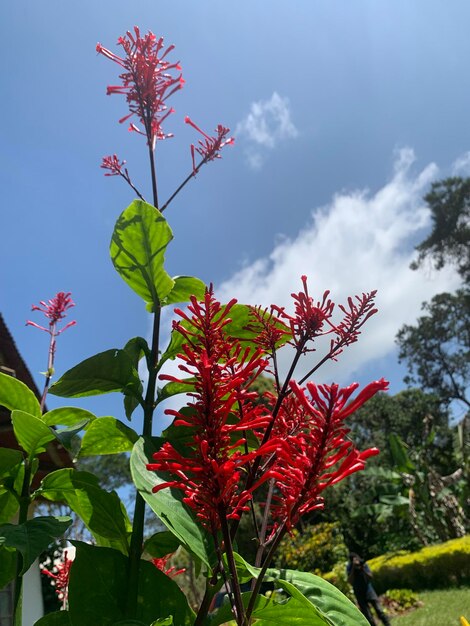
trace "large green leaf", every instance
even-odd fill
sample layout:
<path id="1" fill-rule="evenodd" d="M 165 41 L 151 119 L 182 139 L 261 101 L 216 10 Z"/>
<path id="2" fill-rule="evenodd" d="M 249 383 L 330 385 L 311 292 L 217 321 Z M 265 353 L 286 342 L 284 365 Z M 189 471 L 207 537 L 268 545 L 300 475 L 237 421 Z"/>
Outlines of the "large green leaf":
<path id="1" fill-rule="evenodd" d="M 157 405 L 162 402 L 173 396 L 184 393 L 192 392 L 195 388 L 194 384 L 195 378 L 189 378 L 184 382 L 176 382 L 172 381 L 168 383 L 162 388 L 158 390 L 157 400 L 156 403 Z"/>
<path id="2" fill-rule="evenodd" d="M 368 622 L 354 604 L 334 586 L 320 577 L 313 574 L 292 570 L 267 569 L 265 580 L 273 581 L 299 603 L 310 610 L 308 603 L 315 607 L 315 613 L 320 621 L 306 622 L 306 624 L 313 624 L 339 626 L 368 626 Z M 253 577 L 257 576 L 260 570 L 248 564 L 240 555 L 236 554 L 235 557 L 238 570 L 243 574 L 248 572 Z M 304 622 L 296 622 L 300 624 Z"/>
<path id="3" fill-rule="evenodd" d="M 164 299 L 162 303 L 163 305 L 167 305 L 189 301 L 190 296 L 194 295 L 200 301 L 204 296 L 206 288 L 205 284 L 198 278 L 187 276 L 178 276 L 173 278 L 174 282 L 174 285 L 171 291 Z"/>
<path id="4" fill-rule="evenodd" d="M 177 626 L 185 626 L 192 623 L 192 614 L 184 595 L 175 582 L 149 562 L 141 560 L 140 568 L 137 611 L 133 619 L 126 619 L 124 613 L 128 587 L 128 560 L 120 553 L 112 549 L 93 546 L 74 540 L 77 551 L 69 582 L 69 608 L 73 626 L 88 626 L 93 623 L 102 626 L 111 626 L 138 623 L 148 624 L 159 618 L 168 618 L 169 614 L 173 616 L 173 623 Z"/>
<path id="5" fill-rule="evenodd" d="M 137 372 L 128 353 L 123 350 L 111 349 L 93 356 L 85 360 L 65 373 L 60 379 L 51 386 L 50 393 L 64 397 L 83 397 L 120 391 L 127 395 L 132 395 L 140 399 L 142 386 Z"/>
<path id="6" fill-rule="evenodd" d="M 42 420 L 49 426 L 54 426 L 59 425 L 75 427 L 78 424 L 84 424 L 86 421 L 91 422 L 96 419 L 95 415 L 89 411 L 78 407 L 61 407 L 49 411 L 42 416 Z"/>
<path id="7" fill-rule="evenodd" d="M 0 544 L 0 589 L 3 589 L 8 583 L 14 579 L 16 574 L 17 552 L 14 548 L 8 548 Z"/>
<path id="8" fill-rule="evenodd" d="M 181 544 L 180 540 L 174 536 L 170 531 L 163 531 L 154 534 L 144 543 L 144 551 L 154 558 L 161 558 L 175 552 Z"/>
<path id="9" fill-rule="evenodd" d="M 100 487 L 96 476 L 88 472 L 80 471 L 70 468 L 64 468 L 51 473 L 44 478 L 39 489 L 33 494 L 49 500 L 66 502 L 71 509 L 80 516 L 86 526 L 94 536 L 98 544 L 108 547 L 113 547 L 125 554 L 128 552 L 128 537 L 131 531 L 131 525 L 124 507 L 118 496 L 115 492 L 107 492 Z"/>
<path id="10" fill-rule="evenodd" d="M 22 462 L 23 458 L 21 451 L 8 448 L 0 448 L 0 477 L 10 473 L 13 468 Z"/>
<path id="11" fill-rule="evenodd" d="M 72 626 L 72 623 L 70 619 L 70 615 L 69 611 L 65 611 L 61 610 L 53 613 L 49 613 L 37 621 L 35 622 L 34 626 Z"/>
<path id="12" fill-rule="evenodd" d="M 11 416 L 14 433 L 19 444 L 31 458 L 46 450 L 46 444 L 55 439 L 55 434 L 52 428 L 46 425 L 40 417 L 36 417 L 30 414 L 20 410 L 13 410 Z"/>
<path id="13" fill-rule="evenodd" d="M 49 545 L 53 540 L 63 535 L 71 524 L 73 520 L 69 517 L 39 516 L 18 525 L 8 524 L 0 525 L 0 544 L 8 548 L 14 548 L 20 552 L 22 556 L 22 569 L 21 574 L 25 573 L 34 561 Z"/>
<path id="14" fill-rule="evenodd" d="M 115 454 L 123 452 L 131 452 L 134 444 L 138 438 L 137 433 L 114 417 L 102 417 L 94 420 L 85 433 L 82 441 L 80 453 L 81 456 L 86 456 Z"/>
<path id="15" fill-rule="evenodd" d="M 35 395 L 24 383 L 13 377 L 4 373 L 0 373 L 0 404 L 10 410 L 21 410 L 37 417 L 41 416 L 40 404 Z"/>
<path id="16" fill-rule="evenodd" d="M 168 489 L 163 489 L 156 494 L 152 493 L 152 488 L 156 485 L 166 481 L 166 477 L 147 470 L 146 466 L 152 459 L 152 454 L 157 450 L 152 442 L 141 438 L 135 445 L 131 457 L 131 470 L 134 482 L 138 490 L 154 512 L 170 531 L 180 540 L 182 545 L 210 568 L 215 562 L 212 539 L 195 520 L 191 511 L 182 503 L 181 494 L 178 490 Z"/>
<path id="17" fill-rule="evenodd" d="M 152 303 L 154 308 L 160 306 L 161 302 L 173 289 L 175 282 L 167 273 L 164 268 L 164 258 L 166 247 L 173 237 L 170 227 L 160 212 L 154 207 L 140 200 L 135 200 L 120 216 L 116 223 L 112 237 L 110 247 L 111 258 L 115 268 L 126 283 L 147 303 Z"/>

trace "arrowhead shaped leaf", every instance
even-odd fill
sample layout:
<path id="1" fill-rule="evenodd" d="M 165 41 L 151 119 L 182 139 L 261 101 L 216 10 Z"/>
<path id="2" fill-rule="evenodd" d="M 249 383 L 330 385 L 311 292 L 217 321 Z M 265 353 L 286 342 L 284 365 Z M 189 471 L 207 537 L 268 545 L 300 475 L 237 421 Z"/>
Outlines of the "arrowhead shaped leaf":
<path id="1" fill-rule="evenodd" d="M 96 476 L 88 472 L 75 470 L 71 468 L 63 468 L 47 475 L 34 495 L 53 501 L 65 501 L 74 512 L 78 514 L 100 545 L 116 548 L 124 554 L 128 553 L 128 537 L 131 531 L 131 525 L 124 507 L 118 496 L 115 492 L 108 492 L 100 487 Z"/>
<path id="2" fill-rule="evenodd" d="M 0 373 L 0 404 L 10 410 L 20 410 L 40 418 L 41 414 L 40 404 L 34 393 L 23 383 L 17 379 L 4 373 Z"/>
<path id="3" fill-rule="evenodd" d="M 133 365 L 130 357 L 124 350 L 112 349 L 93 356 L 85 360 L 65 373 L 58 381 L 51 386 L 50 393 L 64 397 L 82 397 L 120 391 L 128 395 L 132 395 L 140 399 L 142 386 L 137 371 Z"/>
<path id="4" fill-rule="evenodd" d="M 204 296 L 206 288 L 205 284 L 200 279 L 189 276 L 178 276 L 173 278 L 174 281 L 174 285 L 171 291 L 164 299 L 162 303 L 163 305 L 167 305 L 189 301 L 190 296 L 194 295 L 198 299 L 202 299 Z"/>
<path id="5" fill-rule="evenodd" d="M 61 537 L 72 523 L 71 517 L 60 517 L 44 516 L 31 519 L 20 525 L 6 524 L 0 527 L 0 543 L 6 547 L 14 548 L 21 553 L 23 559 L 21 575 L 25 573 L 34 561 L 49 545 L 56 538 Z"/>
<path id="6" fill-rule="evenodd" d="M 132 624 L 133 620 L 126 620 L 124 615 L 128 584 L 128 560 L 120 553 L 112 549 L 93 546 L 74 540 L 77 551 L 69 582 L 69 609 L 74 626 L 88 626 L 93 623 L 102 626 L 115 626 L 119 624 Z M 188 606 L 185 596 L 176 583 L 148 561 L 141 560 L 140 569 L 137 613 L 134 617 L 134 623 L 148 624 L 158 618 L 163 617 L 167 618 L 169 613 L 173 615 L 175 625 L 180 626 L 192 624 L 193 615 Z"/>
<path id="7" fill-rule="evenodd" d="M 164 268 L 164 256 L 167 245 L 173 237 L 170 227 L 160 212 L 154 207 L 140 200 L 135 200 L 121 215 L 117 220 L 111 241 L 110 250 L 111 258 L 116 270 L 128 285 L 147 303 L 152 303 L 155 307 L 160 306 L 161 302 L 173 289 L 174 281 L 167 273 Z"/>
<path id="8" fill-rule="evenodd" d="M 42 421 L 42 419 L 20 410 L 13 410 L 11 416 L 14 432 L 19 445 L 24 449 L 30 458 L 31 458 L 46 450 L 46 444 L 55 439 L 55 434 L 53 430 Z"/>
<path id="9" fill-rule="evenodd" d="M 91 422 L 97 418 L 94 414 L 87 410 L 76 407 L 61 407 L 49 411 L 42 416 L 42 420 L 49 426 L 53 426 L 60 425 L 73 427 L 84 422 Z"/>
<path id="10" fill-rule="evenodd" d="M 96 419 L 88 428 L 83 437 L 80 452 L 80 456 L 87 456 L 113 454 L 124 452 L 131 452 L 134 444 L 138 439 L 137 433 L 114 417 L 102 417 Z"/>

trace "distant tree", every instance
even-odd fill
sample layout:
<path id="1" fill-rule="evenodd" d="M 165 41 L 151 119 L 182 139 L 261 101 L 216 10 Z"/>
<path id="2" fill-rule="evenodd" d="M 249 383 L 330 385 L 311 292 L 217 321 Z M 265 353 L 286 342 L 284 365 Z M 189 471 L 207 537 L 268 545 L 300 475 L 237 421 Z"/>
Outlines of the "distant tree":
<path id="1" fill-rule="evenodd" d="M 425 258 L 431 257 L 436 268 L 440 269 L 446 264 L 450 263 L 456 266 L 465 284 L 469 285 L 470 281 L 470 178 L 451 177 L 432 184 L 430 191 L 424 198 L 430 209 L 433 225 L 431 233 L 417 248 L 419 255 L 417 261 L 411 266 L 416 270 L 423 262 Z"/>
<path id="2" fill-rule="evenodd" d="M 443 404 L 448 404 L 453 400 L 461 401 L 469 410 L 470 400 L 468 393 L 470 382 L 470 291 L 459 290 L 454 294 L 447 293 L 436 295 L 430 302 L 422 305 L 425 314 L 419 318 L 414 326 L 404 325 L 397 334 L 400 361 L 406 361 L 409 373 L 404 382 L 417 384 L 423 388 L 436 394 Z"/>

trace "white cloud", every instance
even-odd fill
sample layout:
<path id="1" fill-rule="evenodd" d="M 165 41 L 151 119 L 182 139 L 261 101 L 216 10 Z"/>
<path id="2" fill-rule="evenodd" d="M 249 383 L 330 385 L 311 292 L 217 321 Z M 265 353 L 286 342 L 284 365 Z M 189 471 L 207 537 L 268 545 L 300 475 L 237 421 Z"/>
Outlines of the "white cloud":
<path id="1" fill-rule="evenodd" d="M 452 165 L 452 173 L 455 175 L 459 175 L 470 176 L 470 151 L 468 151 L 457 158 Z"/>
<path id="2" fill-rule="evenodd" d="M 298 132 L 291 119 L 289 100 L 274 92 L 269 100 L 253 102 L 247 116 L 236 125 L 236 137 L 244 137 L 248 144 L 246 155 L 248 163 L 253 169 L 259 169 L 263 164 L 266 151 L 274 149 L 279 141 L 298 137 Z"/>
<path id="3" fill-rule="evenodd" d="M 324 366 L 319 377 L 325 382 L 337 381 L 344 383 L 353 373 L 372 361 L 390 355 L 398 329 L 405 323 L 413 323 L 420 312 L 421 303 L 437 293 L 455 288 L 458 284 L 458 278 L 452 270 L 446 268 L 439 272 L 411 271 L 409 266 L 413 256 L 413 244 L 422 238 L 420 231 L 430 223 L 429 211 L 421 199 L 428 185 L 438 174 L 437 166 L 432 163 L 414 175 L 411 168 L 415 158 L 412 149 L 403 149 L 397 155 L 392 179 L 375 193 L 365 190 L 336 194 L 329 205 L 314 210 L 310 220 L 294 239 L 285 239 L 275 246 L 269 256 L 257 259 L 233 275 L 216 290 L 216 296 L 224 302 L 235 296 L 240 302 L 267 306 L 273 303 L 292 309 L 291 292 L 301 290 L 300 276 L 305 273 L 309 278 L 309 293 L 319 300 L 326 289 L 330 289 L 332 300 L 343 304 L 349 296 L 378 289 L 377 302 L 379 312 L 368 321 L 358 342 L 345 351 L 337 363 Z M 304 372 L 309 370 L 314 356 L 310 355 L 303 367 Z M 292 355 L 282 354 L 281 359 L 285 368 Z M 387 372 L 376 372 L 378 377 Z"/>

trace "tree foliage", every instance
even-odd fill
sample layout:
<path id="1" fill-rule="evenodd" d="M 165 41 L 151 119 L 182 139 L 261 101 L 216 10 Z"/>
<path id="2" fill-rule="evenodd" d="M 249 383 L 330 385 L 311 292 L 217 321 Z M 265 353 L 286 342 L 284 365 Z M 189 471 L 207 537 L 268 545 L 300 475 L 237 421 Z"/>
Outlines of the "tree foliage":
<path id="1" fill-rule="evenodd" d="M 417 384 L 423 388 L 436 394 L 443 404 L 448 404 L 453 400 L 461 401 L 470 409 L 470 399 L 467 392 L 470 382 L 470 292 L 459 289 L 455 294 L 445 293 L 436 295 L 431 301 L 422 305 L 424 313 L 414 326 L 406 325 L 401 328 L 397 336 L 397 342 L 399 346 L 399 359 L 407 363 L 409 374 L 405 382 Z"/>
<path id="2" fill-rule="evenodd" d="M 441 268 L 448 263 L 454 264 L 467 285 L 470 280 L 470 178 L 451 177 L 432 184 L 431 190 L 424 198 L 431 211 L 432 224 L 433 224 L 431 233 L 417 248 L 419 255 L 417 261 L 411 266 L 414 270 L 421 265 L 425 258 L 431 257 L 437 270 Z"/>

